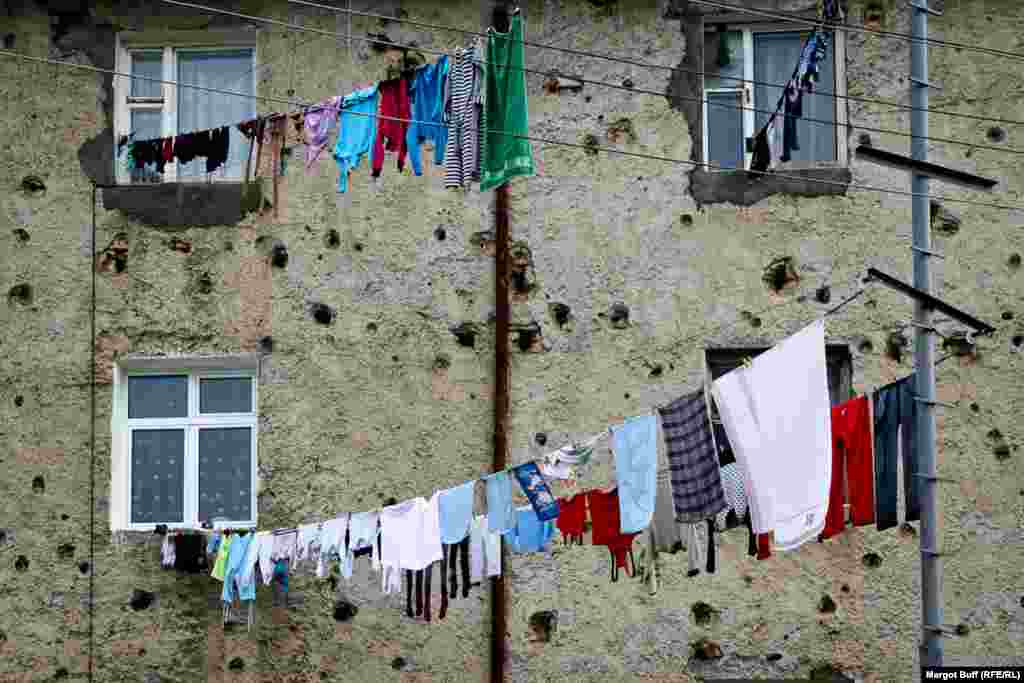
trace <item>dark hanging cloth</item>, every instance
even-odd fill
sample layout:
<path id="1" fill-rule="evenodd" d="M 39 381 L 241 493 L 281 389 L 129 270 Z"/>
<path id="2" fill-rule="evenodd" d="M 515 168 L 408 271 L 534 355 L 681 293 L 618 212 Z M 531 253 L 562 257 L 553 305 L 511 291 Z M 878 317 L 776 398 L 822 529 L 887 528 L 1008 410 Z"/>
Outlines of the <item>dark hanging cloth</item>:
<path id="1" fill-rule="evenodd" d="M 175 138 L 174 149 L 174 157 L 181 163 L 186 164 L 195 159 L 199 154 L 199 137 L 200 133 L 192 133 L 181 134 Z"/>
<path id="2" fill-rule="evenodd" d="M 206 569 L 205 540 L 201 534 L 179 534 L 174 537 L 175 549 L 175 569 L 187 573 L 198 573 Z"/>
<path id="3" fill-rule="evenodd" d="M 736 462 L 735 457 L 730 445 L 722 423 L 718 422 L 713 424 L 714 437 L 718 452 L 719 465 L 722 467 Z"/>
<path id="4" fill-rule="evenodd" d="M 207 173 L 212 173 L 226 163 L 229 153 L 230 131 L 229 126 L 224 126 L 210 131 L 210 138 L 209 149 L 206 161 L 206 169 Z"/>
<path id="5" fill-rule="evenodd" d="M 462 581 L 462 597 L 468 597 L 470 586 L 469 541 L 468 536 L 458 543 L 446 546 L 446 550 L 450 548 L 448 563 L 450 575 L 450 583 L 451 599 L 456 598 L 458 593 L 458 583 L 457 574 L 461 567 Z M 457 557 L 461 559 L 461 563 L 460 568 L 457 568 Z"/>
<path id="6" fill-rule="evenodd" d="M 876 391 L 872 399 L 873 403 L 876 525 L 876 529 L 880 531 L 897 526 L 898 492 L 898 460 L 903 459 L 903 486 L 906 521 L 920 521 L 921 478 L 916 476 L 919 470 L 915 448 L 914 432 L 916 425 L 916 403 L 914 399 L 915 373 Z"/>
<path id="7" fill-rule="evenodd" d="M 411 570 L 405 570 L 406 595 L 407 599 L 406 614 L 409 618 L 414 618 L 416 614 L 413 610 L 413 599 L 414 577 L 414 572 Z"/>
<path id="8" fill-rule="evenodd" d="M 716 570 L 715 543 L 714 539 L 715 527 L 713 519 L 707 519 L 707 534 L 708 538 L 706 571 L 713 574 Z"/>
<path id="9" fill-rule="evenodd" d="M 787 84 L 784 96 L 783 151 L 780 161 L 785 162 L 791 161 L 791 151 L 799 151 L 799 145 L 797 137 L 797 121 L 802 115 L 802 98 L 803 90 L 792 80 Z"/>
<path id="10" fill-rule="evenodd" d="M 755 137 L 753 147 L 752 159 L 750 169 L 750 175 L 752 180 L 760 179 L 768 168 L 771 162 L 770 149 L 767 132 L 769 127 L 766 125 Z"/>
<path id="11" fill-rule="evenodd" d="M 133 143 L 132 152 L 135 168 L 141 170 L 146 166 L 152 164 L 158 164 L 162 156 L 162 140 L 146 140 Z"/>
<path id="12" fill-rule="evenodd" d="M 757 556 L 757 542 L 756 537 L 752 529 L 752 522 L 749 507 L 744 520 L 748 533 L 748 548 L 747 552 L 748 556 L 753 557 Z"/>

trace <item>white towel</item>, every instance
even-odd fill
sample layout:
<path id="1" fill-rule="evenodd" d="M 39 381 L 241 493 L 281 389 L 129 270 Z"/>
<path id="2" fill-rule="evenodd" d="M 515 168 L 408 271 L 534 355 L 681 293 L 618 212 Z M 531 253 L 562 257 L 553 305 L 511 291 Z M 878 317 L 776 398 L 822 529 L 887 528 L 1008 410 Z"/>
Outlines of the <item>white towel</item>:
<path id="1" fill-rule="evenodd" d="M 725 429 L 744 477 L 754 533 L 774 532 L 774 546 L 780 550 L 791 550 L 816 537 L 823 529 L 828 502 L 832 463 L 831 446 L 831 411 L 828 391 L 823 320 L 819 320 L 753 359 L 749 368 L 738 368 L 715 381 L 712 390 Z"/>

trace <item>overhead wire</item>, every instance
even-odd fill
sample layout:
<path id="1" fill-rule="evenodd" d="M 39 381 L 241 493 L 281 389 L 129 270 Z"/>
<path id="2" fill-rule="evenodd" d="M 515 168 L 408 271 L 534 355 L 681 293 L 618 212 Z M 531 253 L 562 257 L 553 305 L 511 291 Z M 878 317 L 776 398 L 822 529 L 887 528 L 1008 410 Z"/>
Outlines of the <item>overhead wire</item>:
<path id="1" fill-rule="evenodd" d="M 1006 148 L 954 139 L 919 135 L 903 131 L 867 126 L 848 122 L 844 125 L 834 121 L 803 116 L 799 120 L 809 123 L 837 128 L 848 127 L 862 130 L 967 147 L 974 149 L 984 149 L 1001 153 L 1014 154 L 1024 154 L 1024 149 Z M 311 32 L 335 38 L 343 38 L 344 34 L 317 28 L 299 25 L 267 17 L 246 14 L 181 0 L 160 0 L 164 3 L 287 28 L 296 31 Z M 664 98 L 696 102 L 706 106 L 774 115 L 777 111 L 722 103 L 707 102 L 703 97 L 674 94 L 593 80 L 573 77 L 577 81 L 585 84 L 639 94 L 653 95 Z M 399 43 L 370 37 L 352 36 L 353 39 L 441 56 L 448 55 L 447 51 Z M 550 72 L 522 67 L 508 67 L 528 73 L 550 76 Z"/>
<path id="2" fill-rule="evenodd" d="M 919 196 L 948 202 L 982 206 L 1010 211 L 1024 211 L 1024 207 L 941 195 L 926 194 L 909 191 L 788 174 L 771 171 L 759 171 L 747 170 L 742 172 L 750 176 L 771 177 L 842 188 L 912 197 Z M 0 55 L 118 76 L 133 79 L 137 79 L 241 97 L 286 104 L 299 109 L 312 107 L 317 105 L 299 100 L 249 94 L 126 73 L 83 64 L 30 56 L 7 50 L 0 50 Z M 608 147 L 594 146 L 514 133 L 481 127 L 482 132 L 556 146 L 580 149 L 590 153 L 601 152 L 623 156 L 723 171 L 737 171 L 735 169 L 714 164 L 623 150 Z M 369 114 L 347 110 L 349 114 L 405 123 L 429 125 L 451 129 L 450 125 L 379 114 Z"/>
<path id="3" fill-rule="evenodd" d="M 718 72 L 711 72 L 628 59 L 590 51 L 562 47 L 524 40 L 524 46 L 565 53 L 575 56 L 602 60 L 646 69 L 661 70 L 741 82 L 782 89 L 786 87 L 785 83 L 747 79 Z M 899 110 L 918 111 L 925 111 L 931 114 L 1012 125 L 1024 125 L 1024 120 L 1009 119 L 956 112 L 925 107 L 918 107 L 888 100 L 830 92 L 815 91 L 815 96 L 888 106 Z M 427 28 L 483 37 L 487 35 L 482 32 L 415 20 L 335 7 L 305 0 L 286 0 L 291 4 L 333 11 L 339 13 L 378 19 L 382 21 L 407 24 Z M 561 74 L 574 80 L 579 80 L 570 75 Z M 808 19 L 800 23 L 814 23 Z M 549 71 L 547 75 L 555 75 Z"/>
<path id="4" fill-rule="evenodd" d="M 870 34 L 899 39 L 906 42 L 931 44 L 940 47 L 988 54 L 1013 59 L 1017 61 L 1024 61 L 1024 54 L 1017 53 L 933 38 L 919 38 L 907 33 L 894 32 L 837 22 L 828 22 L 828 26 L 834 29 L 850 32 Z M 806 23 L 813 20 L 795 14 L 754 9 L 720 2 L 716 0 L 691 0 L 694 2 L 740 13 L 794 22 Z"/>

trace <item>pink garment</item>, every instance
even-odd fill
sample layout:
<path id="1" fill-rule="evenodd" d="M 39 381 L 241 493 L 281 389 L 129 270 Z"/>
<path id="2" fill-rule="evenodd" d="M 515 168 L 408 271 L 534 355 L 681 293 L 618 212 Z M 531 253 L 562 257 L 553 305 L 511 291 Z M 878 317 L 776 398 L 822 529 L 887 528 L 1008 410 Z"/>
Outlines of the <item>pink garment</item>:
<path id="1" fill-rule="evenodd" d="M 328 144 L 328 135 L 333 122 L 338 118 L 342 99 L 339 95 L 305 112 L 304 119 L 304 128 L 306 140 L 306 172 L 310 170 Z"/>

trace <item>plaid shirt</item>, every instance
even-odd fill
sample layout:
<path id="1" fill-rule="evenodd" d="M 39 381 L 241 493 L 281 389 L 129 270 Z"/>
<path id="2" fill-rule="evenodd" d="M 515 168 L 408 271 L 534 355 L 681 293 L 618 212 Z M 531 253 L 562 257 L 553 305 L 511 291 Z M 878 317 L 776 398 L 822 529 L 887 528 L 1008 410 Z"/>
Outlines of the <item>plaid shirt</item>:
<path id="1" fill-rule="evenodd" d="M 718 458 L 714 448 L 704 391 L 701 389 L 677 399 L 664 408 L 660 408 L 670 470 L 674 504 L 677 521 L 687 523 L 699 522 L 714 517 L 727 507 L 720 476 Z"/>

